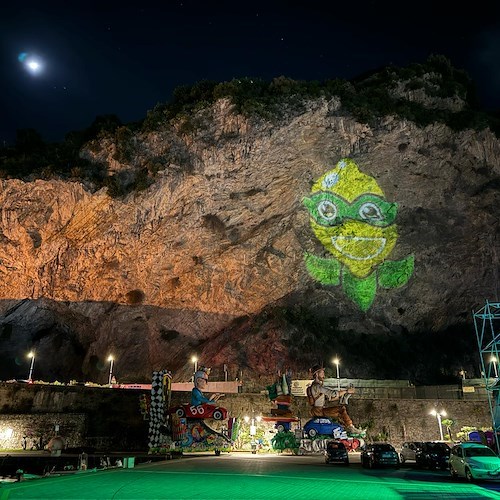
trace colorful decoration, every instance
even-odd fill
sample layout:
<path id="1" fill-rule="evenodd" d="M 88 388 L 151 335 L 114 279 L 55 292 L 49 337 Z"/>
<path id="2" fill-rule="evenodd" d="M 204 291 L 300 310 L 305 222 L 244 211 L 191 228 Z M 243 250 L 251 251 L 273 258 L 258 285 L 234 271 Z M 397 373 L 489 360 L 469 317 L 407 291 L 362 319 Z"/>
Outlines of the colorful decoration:
<path id="1" fill-rule="evenodd" d="M 172 437 L 179 445 L 182 450 L 191 452 L 208 451 L 215 451 L 217 455 L 222 451 L 230 451 L 232 446 L 232 442 L 229 436 L 218 432 L 211 428 L 202 420 L 195 420 L 188 418 L 180 418 L 172 414 L 173 432 Z"/>
<path id="2" fill-rule="evenodd" d="M 195 372 L 194 377 L 194 388 L 192 389 L 191 400 L 191 405 L 196 406 L 204 404 L 215 405 L 217 400 L 224 396 L 224 394 L 217 393 L 213 394 L 208 398 L 203 394 L 208 385 L 208 381 L 211 368 L 201 367 Z"/>
<path id="3" fill-rule="evenodd" d="M 241 424 L 239 419 L 235 417 L 230 417 L 227 424 L 228 428 L 228 435 L 233 443 L 235 442 L 238 437 L 238 436 L 240 429 Z"/>
<path id="4" fill-rule="evenodd" d="M 169 440 L 166 433 L 165 418 L 165 410 L 168 406 L 169 401 L 170 387 L 172 377 L 171 372 L 164 370 L 153 372 L 151 389 L 149 430 L 149 446 L 150 452 L 163 448 L 168 444 Z"/>
<path id="5" fill-rule="evenodd" d="M 298 452 L 299 455 L 325 453 L 328 444 L 332 439 L 331 435 L 330 437 L 319 436 L 313 439 L 305 438 L 300 440 L 300 446 Z M 345 446 L 348 451 L 354 451 L 365 446 L 365 440 L 361 438 L 346 437 L 344 432 L 342 436 L 333 436 L 333 439 L 341 441 Z"/>
<path id="6" fill-rule="evenodd" d="M 217 456 L 222 451 L 230 451 L 233 441 L 233 435 L 238 432 L 238 426 L 235 418 L 230 418 L 226 429 L 220 432 L 208 426 L 205 420 L 212 419 L 218 421 L 226 420 L 228 416 L 227 410 L 216 405 L 216 401 L 224 395 L 219 393 L 213 394 L 209 397 L 205 396 L 203 392 L 207 389 L 210 368 L 201 367 L 194 373 L 194 387 L 191 393 L 191 402 L 169 407 L 166 412 L 172 421 L 172 439 L 185 451 L 206 451 L 213 450 Z"/>
<path id="7" fill-rule="evenodd" d="M 270 415 L 261 417 L 264 422 L 275 422 L 274 426 L 277 431 L 276 435 L 271 439 L 271 444 L 274 449 L 281 452 L 288 448 L 295 453 L 298 451 L 299 443 L 296 439 L 295 435 L 292 431 L 292 423 L 299 422 L 299 418 L 293 415 L 290 407 L 292 403 L 291 387 L 292 383 L 292 371 L 287 367 L 284 371 L 280 370 L 277 371 L 277 379 L 275 383 L 266 387 L 269 399 L 273 402 L 274 407 L 270 411 Z"/>
<path id="8" fill-rule="evenodd" d="M 140 411 L 143 416 L 144 420 L 148 420 L 149 418 L 150 409 L 151 397 L 150 395 L 149 395 L 144 394 L 140 395 L 139 400 Z"/>
<path id="9" fill-rule="evenodd" d="M 407 283 L 414 270 L 414 259 L 413 254 L 399 261 L 386 261 L 397 241 L 397 228 L 394 223 L 397 213 L 397 204 L 385 200 L 384 195 L 374 178 L 359 171 L 358 167 L 353 160 L 347 158 L 339 161 L 335 168 L 326 173 L 313 185 L 310 197 L 303 198 L 303 203 L 309 212 L 312 230 L 325 249 L 333 255 L 333 259 L 321 257 L 306 253 L 304 257 L 307 270 L 313 278 L 325 285 L 341 285 L 346 295 L 364 311 L 368 310 L 372 304 L 379 286 L 386 288 L 400 287 Z"/>
<path id="10" fill-rule="evenodd" d="M 289 431 L 279 432 L 271 439 L 272 448 L 281 452 L 287 449 L 291 451 L 295 454 L 297 454 L 299 449 L 300 443 L 292 432 Z"/>
<path id="11" fill-rule="evenodd" d="M 345 430 L 351 437 L 356 436 L 362 436 L 366 435 L 366 430 L 356 428 L 353 423 L 347 411 L 346 406 L 350 397 L 354 392 L 354 387 L 351 386 L 347 389 L 333 388 L 324 385 L 325 375 L 324 367 L 316 365 L 311 368 L 313 380 L 306 390 L 310 407 L 310 413 L 313 418 L 304 425 L 304 432 L 312 438 L 319 434 L 331 435 L 340 430 L 341 432 Z M 326 405 L 326 401 L 335 401 L 339 403 L 331 407 Z M 335 421 L 339 421 L 343 426 L 338 425 Z"/>

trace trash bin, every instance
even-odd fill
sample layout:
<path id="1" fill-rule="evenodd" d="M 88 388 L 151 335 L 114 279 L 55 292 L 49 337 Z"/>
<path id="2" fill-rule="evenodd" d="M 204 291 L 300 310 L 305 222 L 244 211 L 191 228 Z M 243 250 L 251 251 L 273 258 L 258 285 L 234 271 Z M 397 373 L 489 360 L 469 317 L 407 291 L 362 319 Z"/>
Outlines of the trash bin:
<path id="1" fill-rule="evenodd" d="M 123 462 L 123 468 L 134 468 L 135 464 L 135 457 L 124 457 Z"/>

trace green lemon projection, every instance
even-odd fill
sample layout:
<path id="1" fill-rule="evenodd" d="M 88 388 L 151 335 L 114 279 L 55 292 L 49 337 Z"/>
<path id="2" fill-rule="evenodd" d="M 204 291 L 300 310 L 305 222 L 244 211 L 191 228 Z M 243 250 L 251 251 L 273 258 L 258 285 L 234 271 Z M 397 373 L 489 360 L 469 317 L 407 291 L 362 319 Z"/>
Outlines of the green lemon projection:
<path id="1" fill-rule="evenodd" d="M 312 188 L 310 196 L 303 199 L 303 203 L 309 212 L 312 230 L 324 247 L 332 254 L 334 258 L 325 258 L 305 253 L 305 263 L 308 271 L 313 278 L 325 285 L 342 285 L 344 293 L 364 311 L 368 310 L 372 304 L 379 286 L 386 288 L 395 288 L 405 285 L 413 273 L 415 258 L 411 255 L 399 261 L 386 260 L 397 242 L 397 228 L 394 223 L 397 213 L 397 204 L 386 201 L 383 193 L 374 178 L 360 172 L 355 162 L 350 159 L 341 159 L 335 167 L 319 178 Z"/>

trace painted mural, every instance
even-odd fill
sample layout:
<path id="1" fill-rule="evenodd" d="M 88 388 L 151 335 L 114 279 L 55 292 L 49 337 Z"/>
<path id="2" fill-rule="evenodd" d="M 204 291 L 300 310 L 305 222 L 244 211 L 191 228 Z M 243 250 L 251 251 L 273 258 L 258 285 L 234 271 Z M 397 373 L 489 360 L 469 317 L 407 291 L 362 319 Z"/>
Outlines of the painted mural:
<path id="1" fill-rule="evenodd" d="M 306 267 L 310 275 L 322 284 L 334 286 L 341 285 L 344 292 L 363 311 L 368 310 L 374 301 L 378 287 L 389 289 L 404 286 L 414 272 L 414 256 L 411 255 L 399 261 L 387 260 L 396 245 L 398 236 L 395 221 L 398 207 L 396 203 L 387 201 L 382 191 L 374 178 L 361 172 L 353 160 L 346 158 L 339 161 L 334 169 L 327 172 L 317 180 L 313 186 L 309 197 L 304 197 L 303 202 L 310 215 L 311 227 L 315 235 L 324 247 L 333 257 L 327 258 L 306 253 L 304 258 Z"/>

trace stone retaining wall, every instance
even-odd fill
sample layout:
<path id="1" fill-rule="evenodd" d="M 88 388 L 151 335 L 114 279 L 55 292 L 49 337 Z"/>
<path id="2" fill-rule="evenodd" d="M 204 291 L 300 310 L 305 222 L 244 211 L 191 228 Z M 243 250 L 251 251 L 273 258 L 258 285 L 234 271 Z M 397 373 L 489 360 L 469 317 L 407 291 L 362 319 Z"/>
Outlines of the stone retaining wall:
<path id="1" fill-rule="evenodd" d="M 22 437 L 27 430 L 35 437 L 42 436 L 53 437 L 55 424 L 60 425 L 60 432 L 68 441 L 68 446 L 88 446 L 118 449 L 146 449 L 149 422 L 144 419 L 140 411 L 140 397 L 148 391 L 71 386 L 23 385 L 2 383 L 0 387 L 0 448 L 21 448 Z M 398 447 L 404 440 L 434 440 L 440 438 L 437 418 L 429 414 L 432 409 L 446 410 L 448 416 L 456 422 L 452 430 L 454 436 L 464 426 L 474 426 L 480 428 L 491 428 L 491 417 L 487 400 L 385 399 L 358 398 L 356 394 L 351 397 L 348 411 L 356 426 L 368 427 L 368 440 L 387 439 Z M 243 393 L 239 394 L 228 394 L 219 401 L 220 405 L 228 409 L 230 417 L 269 415 L 273 405 L 266 393 Z M 310 417 L 306 397 L 293 397 L 291 411 L 300 418 L 302 426 Z M 191 400 L 189 392 L 174 392 L 171 397 L 173 405 Z M 15 435 L 6 440 L 6 430 L 16 428 Z M 259 425 L 271 427 L 274 425 L 261 423 Z"/>
<path id="2" fill-rule="evenodd" d="M 69 448 L 81 446 L 85 440 L 87 419 L 86 414 L 50 413 L 36 414 L 18 414 L 0 415 L 0 449 L 14 450 L 18 449 L 33 450 L 43 450 L 54 436 L 63 436 L 65 441 L 65 445 Z"/>
<path id="3" fill-rule="evenodd" d="M 440 436 L 437 418 L 429 413 L 434 409 L 441 411 L 445 410 L 449 418 L 455 421 L 452 431 L 453 437 L 464 426 L 492 428 L 492 424 L 488 401 L 427 400 L 399 399 L 356 399 L 355 395 L 349 399 L 348 411 L 355 425 L 359 427 L 368 428 L 368 439 L 373 440 L 387 440 L 398 446 L 407 440 L 439 440 Z M 228 409 L 230 415 L 241 417 L 248 416 L 269 415 L 273 404 L 265 394 L 242 394 L 240 395 L 227 395 L 219 401 L 220 405 Z M 291 409 L 293 413 L 299 417 L 303 426 L 310 418 L 308 404 L 306 397 L 293 397 Z M 188 401 L 189 393 L 185 393 L 184 397 L 177 398 L 179 402 Z M 446 435 L 446 428 L 442 431 Z"/>
<path id="4" fill-rule="evenodd" d="M 69 439 L 68 446 L 88 446 L 92 448 L 137 449 L 147 449 L 147 423 L 140 412 L 140 397 L 145 391 L 112 389 L 101 387 L 65 386 L 34 384 L 0 383 L 0 415 L 4 419 L 13 417 L 26 419 L 26 423 L 16 427 L 21 432 L 28 428 L 35 436 L 53 437 L 54 424 L 58 424 L 67 430 L 68 434 L 62 436 Z M 84 420 L 81 425 L 81 431 L 73 431 L 73 414 L 80 414 Z M 0 438 L 5 435 L 5 430 L 10 428 L 0 420 Z M 22 436 L 16 432 L 16 443 L 20 443 Z"/>

